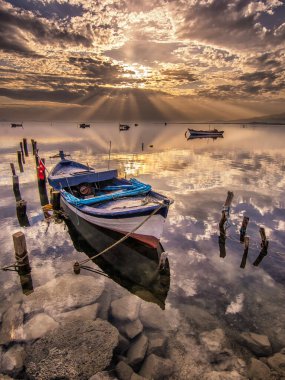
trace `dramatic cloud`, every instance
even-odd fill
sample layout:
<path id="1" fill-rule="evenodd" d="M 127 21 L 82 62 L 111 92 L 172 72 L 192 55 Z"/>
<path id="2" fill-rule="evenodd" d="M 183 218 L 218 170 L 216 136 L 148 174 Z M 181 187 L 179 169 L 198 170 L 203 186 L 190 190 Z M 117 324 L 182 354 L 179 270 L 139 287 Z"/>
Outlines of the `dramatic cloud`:
<path id="1" fill-rule="evenodd" d="M 248 106 L 265 113 L 275 101 L 277 111 L 285 98 L 285 3 L 279 0 L 148 0 L 141 2 L 134 0 L 104 0 L 98 1 L 76 0 L 0 0 L 0 96 L 5 101 L 21 103 L 51 102 L 60 106 L 72 104 L 78 107 L 93 106 L 99 114 L 98 107 L 106 107 L 106 103 L 117 98 L 123 112 L 137 113 L 147 118 L 147 104 L 153 115 L 165 115 L 169 117 L 190 118 L 195 112 L 190 105 L 210 101 L 215 108 L 214 102 L 232 101 L 234 110 L 236 102 L 247 102 L 247 107 L 237 108 L 246 113 Z M 178 106 L 184 102 L 190 102 L 181 111 Z M 153 107 L 160 111 L 155 114 Z"/>

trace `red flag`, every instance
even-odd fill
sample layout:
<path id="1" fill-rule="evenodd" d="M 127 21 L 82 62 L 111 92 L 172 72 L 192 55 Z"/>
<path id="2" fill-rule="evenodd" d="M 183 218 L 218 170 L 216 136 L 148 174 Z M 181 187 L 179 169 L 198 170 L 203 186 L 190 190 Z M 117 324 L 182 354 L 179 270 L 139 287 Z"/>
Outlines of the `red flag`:
<path id="1" fill-rule="evenodd" d="M 45 167 L 42 161 L 43 160 L 40 160 L 38 168 L 38 178 L 41 180 L 45 180 Z"/>

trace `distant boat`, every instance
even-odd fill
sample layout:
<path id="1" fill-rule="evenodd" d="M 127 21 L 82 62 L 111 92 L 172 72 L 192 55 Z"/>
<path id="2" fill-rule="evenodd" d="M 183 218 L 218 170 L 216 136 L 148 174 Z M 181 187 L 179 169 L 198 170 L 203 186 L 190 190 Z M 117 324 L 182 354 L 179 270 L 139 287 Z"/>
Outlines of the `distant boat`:
<path id="1" fill-rule="evenodd" d="M 186 135 L 187 139 L 187 140 L 191 140 L 204 139 L 210 139 L 214 140 L 218 139 L 223 138 L 223 135 L 192 135 L 194 136 L 190 135 L 187 137 Z"/>
<path id="2" fill-rule="evenodd" d="M 125 131 L 130 129 L 130 126 L 126 124 L 119 124 L 119 130 L 121 131 Z"/>
<path id="3" fill-rule="evenodd" d="M 84 128 L 82 129 L 86 128 L 90 128 L 90 124 L 81 123 L 80 125 L 79 123 L 79 128 Z"/>
<path id="4" fill-rule="evenodd" d="M 11 123 L 11 128 L 13 128 L 22 127 L 23 129 L 23 123 Z"/>
<path id="5" fill-rule="evenodd" d="M 199 130 L 189 129 L 188 127 L 189 137 L 195 136 L 202 137 L 200 136 L 215 137 L 219 137 L 223 136 L 224 131 L 220 131 L 216 129 L 208 130 Z M 186 137 L 187 132 L 186 130 L 185 135 Z"/>
<path id="6" fill-rule="evenodd" d="M 135 179 L 126 180 L 118 177 L 117 170 L 108 170 L 96 171 L 88 166 L 65 158 L 66 156 L 63 151 L 60 151 L 59 156 L 61 160 L 52 170 L 49 175 L 48 180 L 52 187 L 60 191 L 62 207 L 68 215 L 83 219 L 92 224 L 118 232 L 124 235 L 129 234 L 133 238 L 146 244 L 152 247 L 157 247 L 162 235 L 164 223 L 168 213 L 169 206 L 173 201 L 166 197 L 153 191 L 150 185 L 142 183 Z"/>

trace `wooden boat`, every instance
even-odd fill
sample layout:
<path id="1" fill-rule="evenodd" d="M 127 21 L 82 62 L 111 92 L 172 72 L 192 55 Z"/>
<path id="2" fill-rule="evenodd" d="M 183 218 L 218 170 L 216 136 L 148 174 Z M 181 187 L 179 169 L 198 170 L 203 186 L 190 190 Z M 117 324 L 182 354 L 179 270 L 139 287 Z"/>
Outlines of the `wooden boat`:
<path id="1" fill-rule="evenodd" d="M 107 170 L 97 171 L 85 165 L 65 158 L 64 152 L 60 151 L 59 156 L 61 160 L 53 169 L 49 175 L 48 180 L 51 186 L 55 189 L 60 190 L 61 198 L 61 206 L 70 214 L 83 219 L 92 224 L 109 229 L 134 238 L 152 247 L 157 247 L 163 232 L 163 226 L 168 213 L 169 206 L 173 202 L 168 198 L 151 190 L 151 186 L 134 179 L 127 180 L 118 178 L 117 170 Z"/>
<path id="2" fill-rule="evenodd" d="M 192 136 L 211 136 L 209 137 L 218 136 L 223 136 L 224 131 L 220 131 L 215 128 L 216 129 L 208 130 L 198 130 L 190 129 L 188 128 L 189 135 Z M 187 131 L 186 132 L 187 134 Z"/>
<path id="3" fill-rule="evenodd" d="M 23 129 L 23 123 L 11 123 L 11 128 L 13 128 L 22 127 Z"/>
<path id="4" fill-rule="evenodd" d="M 90 128 L 90 124 L 81 123 L 80 125 L 79 123 L 79 128 L 85 129 L 86 128 Z"/>
<path id="5" fill-rule="evenodd" d="M 125 131 L 130 129 L 130 126 L 126 124 L 119 124 L 119 130 L 121 131 Z"/>

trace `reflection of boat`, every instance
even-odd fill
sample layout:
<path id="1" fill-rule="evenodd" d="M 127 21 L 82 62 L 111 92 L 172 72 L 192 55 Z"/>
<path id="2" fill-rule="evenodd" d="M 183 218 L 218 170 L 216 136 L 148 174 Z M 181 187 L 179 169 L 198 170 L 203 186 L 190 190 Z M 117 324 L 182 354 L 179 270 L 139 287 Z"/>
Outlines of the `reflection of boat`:
<path id="1" fill-rule="evenodd" d="M 144 300 L 158 304 L 163 310 L 170 283 L 170 277 L 169 264 L 167 258 L 164 271 L 159 271 L 159 261 L 161 253 L 164 252 L 163 248 L 160 244 L 157 249 L 151 248 L 139 243 L 133 239 L 129 239 L 112 249 L 103 255 L 92 261 L 113 280 L 121 285 Z M 117 241 L 119 237 L 118 233 L 102 228 L 93 225 L 83 219 L 78 223 L 77 217 L 73 214 L 65 222 L 76 250 L 84 253 L 91 257 Z"/>
<path id="2" fill-rule="evenodd" d="M 147 244 L 153 247 L 157 247 L 163 231 L 163 227 L 171 201 L 163 195 L 153 192 L 150 185 L 144 184 L 134 179 L 127 180 L 117 178 L 117 170 L 96 171 L 88 166 L 66 159 L 63 151 L 60 151 L 61 160 L 54 168 L 51 172 L 48 178 L 50 185 L 61 192 L 61 203 L 63 208 L 67 210 L 68 214 L 75 215 L 80 218 L 84 219 L 93 224 L 119 232 L 125 235 L 129 234 L 130 236 Z"/>
<path id="3" fill-rule="evenodd" d="M 204 137 L 202 136 L 211 137 L 218 137 L 223 136 L 224 131 L 220 131 L 215 128 L 216 129 L 208 130 L 198 130 L 190 129 L 188 128 L 189 137 L 190 136 L 195 136 Z M 186 136 L 187 132 L 186 130 L 185 136 L 188 137 Z"/>
<path id="4" fill-rule="evenodd" d="M 83 128 L 82 129 L 86 128 L 90 128 L 90 124 L 81 123 L 80 125 L 79 123 L 79 128 Z"/>
<path id="5" fill-rule="evenodd" d="M 11 128 L 13 128 L 22 127 L 23 129 L 23 123 L 11 123 Z"/>
<path id="6" fill-rule="evenodd" d="M 119 130 L 121 131 L 125 131 L 130 129 L 130 126 L 126 124 L 119 124 Z"/>

